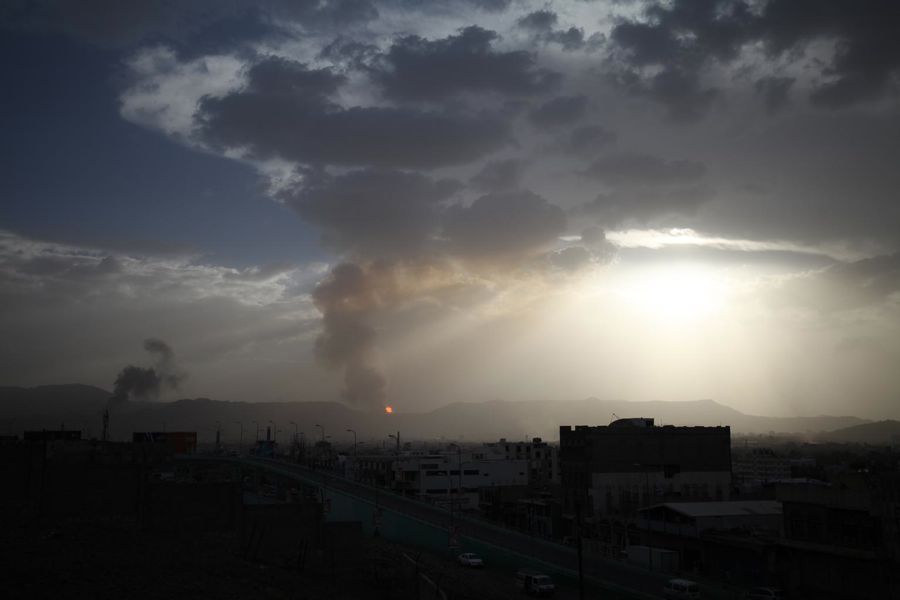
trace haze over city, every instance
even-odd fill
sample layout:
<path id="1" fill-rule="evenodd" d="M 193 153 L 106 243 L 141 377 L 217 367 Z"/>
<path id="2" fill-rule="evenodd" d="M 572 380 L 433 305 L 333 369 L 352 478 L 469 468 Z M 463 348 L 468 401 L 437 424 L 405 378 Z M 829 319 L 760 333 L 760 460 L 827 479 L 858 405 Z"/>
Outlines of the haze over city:
<path id="1" fill-rule="evenodd" d="M 330 3 L 246 2 L 6 3 L 0 11 L 3 53 L 0 234 L 0 383 L 9 386 L 80 383 L 97 386 L 127 400 L 336 401 L 361 411 L 427 412 L 456 401 L 677 401 L 709 399 L 748 414 L 775 416 L 851 415 L 869 419 L 900 418 L 900 203 L 900 136 L 898 12 L 892 2 L 696 2 L 360 1 Z"/>

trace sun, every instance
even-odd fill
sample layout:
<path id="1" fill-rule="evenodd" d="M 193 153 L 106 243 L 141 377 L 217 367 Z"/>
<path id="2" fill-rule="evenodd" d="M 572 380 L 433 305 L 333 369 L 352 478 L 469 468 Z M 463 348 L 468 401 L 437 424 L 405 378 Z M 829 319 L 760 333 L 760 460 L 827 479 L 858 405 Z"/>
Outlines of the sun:
<path id="1" fill-rule="evenodd" d="M 618 294 L 626 303 L 649 316 L 668 322 L 692 321 L 714 315 L 723 307 L 726 293 L 726 283 L 720 274 L 710 268 L 698 265 L 670 265 L 650 267 L 638 269 L 625 276 L 617 287 Z"/>

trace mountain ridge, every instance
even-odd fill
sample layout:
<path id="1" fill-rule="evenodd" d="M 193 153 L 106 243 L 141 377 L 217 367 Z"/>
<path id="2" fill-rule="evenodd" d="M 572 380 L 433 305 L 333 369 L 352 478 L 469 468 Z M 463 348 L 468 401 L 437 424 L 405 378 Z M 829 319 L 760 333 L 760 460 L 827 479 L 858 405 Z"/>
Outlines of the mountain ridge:
<path id="1" fill-rule="evenodd" d="M 323 433 L 315 424 L 345 437 L 347 428 L 356 430 L 361 438 L 381 439 L 398 430 L 413 438 L 459 438 L 473 440 L 537 437 L 556 440 L 561 425 L 604 425 L 618 417 L 653 417 L 658 425 L 729 425 L 736 434 L 769 433 L 821 433 L 870 424 L 868 420 L 850 416 L 776 417 L 749 415 L 710 399 L 682 401 L 640 401 L 606 400 L 590 397 L 579 400 L 531 401 L 498 400 L 455 402 L 424 412 L 403 411 L 399 406 L 392 415 L 365 411 L 336 402 L 324 401 L 292 402 L 261 402 L 223 401 L 206 398 L 184 398 L 168 402 L 131 401 L 110 407 L 112 429 L 115 438 L 128 438 L 129 430 L 180 429 L 198 430 L 202 439 L 213 437 L 216 427 L 222 427 L 232 438 L 241 423 L 254 429 L 258 423 L 263 436 L 266 426 L 277 425 L 279 435 L 301 431 L 311 437 Z M 93 386 L 72 384 L 28 388 L 0 386 L 0 417 L 7 422 L 6 430 L 57 427 L 62 421 L 81 428 L 96 436 L 100 428 L 99 416 L 107 406 L 112 393 Z"/>

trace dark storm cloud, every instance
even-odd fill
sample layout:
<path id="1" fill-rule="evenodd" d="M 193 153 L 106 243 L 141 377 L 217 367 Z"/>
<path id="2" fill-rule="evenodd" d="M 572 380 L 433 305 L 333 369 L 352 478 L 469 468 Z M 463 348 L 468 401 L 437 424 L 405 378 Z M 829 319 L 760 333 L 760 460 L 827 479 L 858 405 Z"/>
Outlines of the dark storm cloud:
<path id="1" fill-rule="evenodd" d="M 582 211 L 597 217 L 599 221 L 611 225 L 620 225 L 630 220 L 645 224 L 652 223 L 659 218 L 677 215 L 693 215 L 699 206 L 711 200 L 715 194 L 711 188 L 700 185 L 670 187 L 650 186 L 635 186 L 619 188 L 611 192 L 599 194 L 596 199 L 582 207 Z"/>
<path id="2" fill-rule="evenodd" d="M 518 159 L 508 159 L 489 162 L 469 180 L 469 185 L 477 189 L 490 192 L 495 191 L 503 191 L 518 188 L 521 180 L 524 163 Z"/>
<path id="3" fill-rule="evenodd" d="M 559 19 L 555 12 L 545 9 L 532 12 L 518 19 L 517 26 L 532 33 L 533 40 L 546 43 L 556 43 L 561 45 L 564 50 L 571 51 L 580 49 L 585 46 L 584 31 L 575 27 L 557 30 L 555 28 Z"/>
<path id="4" fill-rule="evenodd" d="M 533 192 L 522 190 L 487 194 L 478 198 L 469 207 L 457 206 L 448 209 L 444 222 L 444 233 L 454 253 L 477 260 L 520 261 L 551 244 L 566 230 L 565 211 Z"/>
<path id="5" fill-rule="evenodd" d="M 579 121 L 587 114 L 588 98 L 584 96 L 560 96 L 544 103 L 529 113 L 530 121 L 540 129 L 550 129 L 570 125 Z"/>
<path id="6" fill-rule="evenodd" d="M 425 168 L 468 163 L 505 145 L 509 140 L 508 126 L 500 119 L 489 115 L 464 115 L 406 108 L 356 107 L 345 109 L 330 102 L 327 97 L 340 85 L 341 77 L 328 69 L 311 70 L 299 63 L 277 59 L 263 61 L 251 68 L 248 74 L 249 83 L 245 89 L 220 98 L 207 97 L 201 102 L 199 114 L 200 134 L 208 144 L 222 148 L 245 148 L 258 158 L 278 157 L 302 163 L 395 168 Z"/>
<path id="7" fill-rule="evenodd" d="M 460 184 L 451 180 L 434 181 L 420 174 L 385 170 L 366 169 L 337 176 L 324 176 L 306 186 L 288 201 L 305 220 L 322 228 L 324 244 L 332 248 L 357 255 L 388 257 L 406 257 L 421 251 L 437 229 L 439 216 L 437 204 L 445 200 L 460 188 Z"/>
<path id="8" fill-rule="evenodd" d="M 189 55 L 226 48 L 231 49 L 243 43 L 273 35 L 281 35 L 280 25 L 287 21 L 318 28 L 333 27 L 368 21 L 379 17 L 374 3 L 367 0 L 338 0 L 329 2 L 280 0 L 233 0 L 229 2 L 214 0 L 197 0 L 190 2 L 165 2 L 158 0 L 83 0 L 76 2 L 65 0 L 13 0 L 0 6 L 0 27 L 40 31 L 59 31 L 84 41 L 106 47 L 117 47 L 164 41 L 177 47 L 181 53 Z"/>
<path id="9" fill-rule="evenodd" d="M 308 69 L 305 64 L 274 56 L 259 60 L 248 72 L 248 91 L 261 95 L 276 95 L 283 94 L 325 103 L 328 97 L 336 92 L 345 81 L 345 77 L 329 69 Z"/>
<path id="10" fill-rule="evenodd" d="M 659 157 L 646 154 L 616 154 L 597 159 L 581 173 L 586 176 L 611 185 L 644 185 L 651 186 L 694 182 L 702 178 L 706 172 L 706 167 L 702 163 L 688 160 L 665 160 Z"/>
<path id="11" fill-rule="evenodd" d="M 572 51 L 579 50 L 585 47 L 586 43 L 583 30 L 575 27 L 570 27 L 569 29 L 552 31 L 541 36 L 544 41 L 550 43 L 557 43 L 566 51 Z"/>
<path id="12" fill-rule="evenodd" d="M 517 22 L 520 27 L 533 31 L 540 32 L 547 32 L 553 29 L 556 25 L 558 21 L 558 17 L 555 12 L 548 10 L 538 10 L 521 17 Z"/>
<path id="13" fill-rule="evenodd" d="M 498 37 L 497 33 L 473 25 L 461 30 L 458 34 L 437 40 L 428 40 L 415 35 L 398 38 L 373 68 L 373 77 L 383 88 L 386 95 L 394 99 L 409 101 L 443 101 L 455 94 L 469 92 L 492 92 L 507 95 L 532 95 L 546 92 L 558 84 L 560 77 L 557 73 L 538 67 L 533 54 L 523 50 L 503 52 L 494 50 L 493 45 Z"/>
<path id="14" fill-rule="evenodd" d="M 763 96 L 766 110 L 769 115 L 774 115 L 789 103 L 789 93 L 791 88 L 795 82 L 794 78 L 784 77 L 765 77 L 758 80 L 754 85 L 756 91 Z"/>
<path id="15" fill-rule="evenodd" d="M 587 125 L 574 130 L 563 140 L 562 145 L 563 151 L 569 154 L 586 157 L 592 157 L 601 151 L 606 149 L 616 141 L 617 137 L 616 133 L 597 125 Z"/>
<path id="16" fill-rule="evenodd" d="M 738 57 L 744 45 L 760 41 L 771 56 L 803 60 L 803 50 L 812 41 L 834 42 L 835 53 L 828 63 L 816 67 L 822 81 L 810 93 L 812 104 L 825 108 L 836 109 L 880 97 L 892 87 L 892 79 L 900 68 L 900 12 L 893 0 L 772 0 L 759 7 L 754 3 L 730 0 L 677 0 L 668 4 L 654 3 L 647 8 L 643 19 L 622 21 L 613 28 L 611 39 L 624 71 L 619 76 L 632 90 L 639 90 L 663 103 L 674 118 L 691 119 L 699 117 L 710 107 L 715 90 L 702 86 L 699 78 L 702 69 L 713 62 L 728 64 Z M 662 68 L 659 73 L 645 77 L 639 73 L 643 67 Z"/>
<path id="17" fill-rule="evenodd" d="M 666 107 L 668 117 L 673 121 L 690 123 L 704 116 L 720 93 L 717 88 L 704 86 L 701 82 L 697 72 L 675 67 L 663 69 L 649 77 L 642 77 L 633 71 L 619 72 L 612 79 L 633 95 L 648 98 L 660 103 Z"/>

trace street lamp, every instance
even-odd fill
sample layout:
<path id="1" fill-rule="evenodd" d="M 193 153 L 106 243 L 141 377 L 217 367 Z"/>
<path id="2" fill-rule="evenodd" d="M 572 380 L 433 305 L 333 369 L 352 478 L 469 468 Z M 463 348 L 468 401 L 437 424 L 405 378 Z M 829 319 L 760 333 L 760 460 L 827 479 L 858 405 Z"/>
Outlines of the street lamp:
<path id="1" fill-rule="evenodd" d="M 256 425 L 256 433 L 255 442 L 258 442 L 259 440 L 259 424 L 258 422 L 254 420 L 255 421 L 250 421 Z"/>
<path id="2" fill-rule="evenodd" d="M 239 441 L 239 454 L 242 454 L 242 450 L 243 430 L 243 426 L 241 421 L 235 421 L 236 424 L 239 424 L 240 428 Z"/>
<path id="3" fill-rule="evenodd" d="M 273 444 L 277 444 L 277 427 L 276 423 L 272 420 L 268 420 L 270 421 L 268 422 L 272 424 L 273 440 Z"/>

